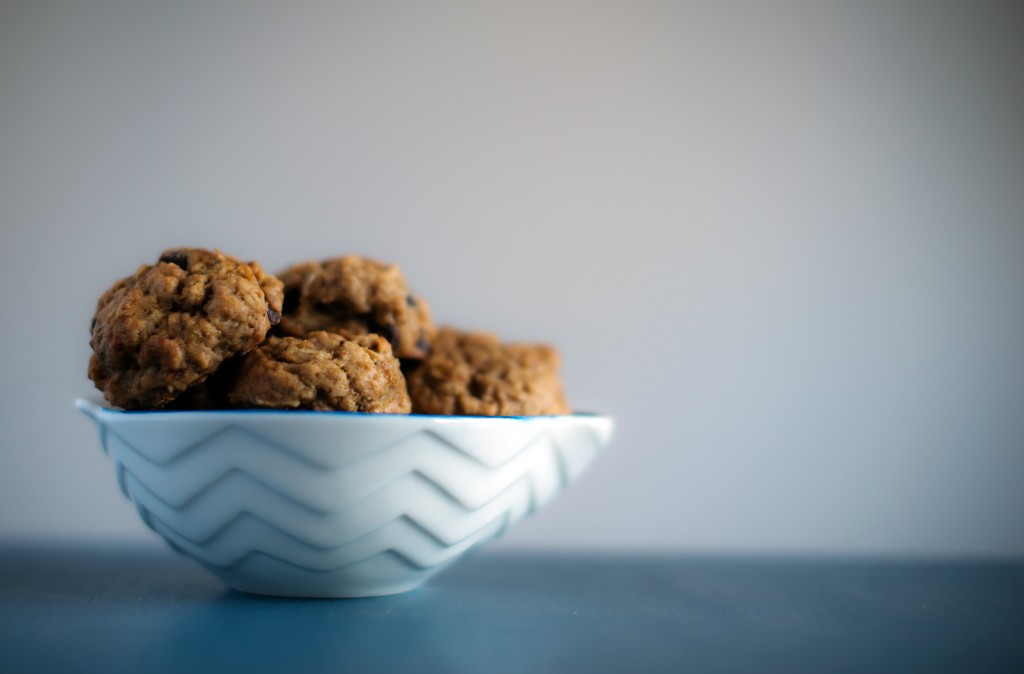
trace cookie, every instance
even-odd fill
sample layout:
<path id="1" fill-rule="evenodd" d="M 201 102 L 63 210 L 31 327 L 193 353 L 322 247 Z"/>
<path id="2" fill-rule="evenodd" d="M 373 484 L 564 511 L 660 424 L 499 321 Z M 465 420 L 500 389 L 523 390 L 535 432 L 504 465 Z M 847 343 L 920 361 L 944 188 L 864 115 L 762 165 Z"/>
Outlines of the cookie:
<path id="1" fill-rule="evenodd" d="M 566 414 L 570 412 L 558 373 L 559 355 L 553 348 L 543 345 L 501 343 L 497 337 L 489 333 L 459 331 L 443 327 L 436 336 L 430 354 L 408 375 L 408 386 L 415 414 L 508 416 Z"/>
<path id="2" fill-rule="evenodd" d="M 410 413 L 411 404 L 398 359 L 394 356 L 389 342 L 379 335 L 365 335 L 349 339 L 338 333 L 315 331 L 303 337 L 271 337 L 243 358 L 228 399 L 233 406 L 246 407 L 403 413 Z"/>
<path id="3" fill-rule="evenodd" d="M 247 353 L 263 340 L 273 324 L 280 319 L 284 287 L 278 279 L 265 273 L 257 262 L 245 262 L 217 251 L 194 248 L 165 250 L 155 265 L 142 265 L 133 275 L 118 281 L 100 297 L 91 327 L 92 354 L 87 373 L 111 404 L 129 409 L 163 407 L 188 390 L 204 382 L 227 359 Z"/>
<path id="4" fill-rule="evenodd" d="M 421 358 L 427 354 L 436 331 L 426 302 L 410 292 L 404 275 L 398 266 L 351 255 L 318 262 L 306 262 L 293 266 L 279 275 L 285 286 L 285 310 L 279 330 L 282 334 L 299 337 L 316 330 L 341 331 L 348 335 L 381 334 L 392 344 L 395 355 L 401 358 Z"/>

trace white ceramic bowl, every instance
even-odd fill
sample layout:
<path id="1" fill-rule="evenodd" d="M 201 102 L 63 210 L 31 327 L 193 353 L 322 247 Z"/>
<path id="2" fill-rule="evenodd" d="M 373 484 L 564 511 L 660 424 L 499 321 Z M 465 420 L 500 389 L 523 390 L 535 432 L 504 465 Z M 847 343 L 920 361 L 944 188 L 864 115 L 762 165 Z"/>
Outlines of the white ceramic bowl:
<path id="1" fill-rule="evenodd" d="M 391 594 L 413 589 L 477 544 L 500 535 L 512 523 L 538 508 L 581 472 L 611 435 L 612 420 L 604 416 L 470 417 L 255 410 L 124 412 L 79 399 L 76 406 L 96 422 L 104 451 L 113 459 L 122 492 L 135 504 L 144 522 L 178 551 L 193 558 L 238 590 L 269 595 L 312 597 L 353 597 Z"/>

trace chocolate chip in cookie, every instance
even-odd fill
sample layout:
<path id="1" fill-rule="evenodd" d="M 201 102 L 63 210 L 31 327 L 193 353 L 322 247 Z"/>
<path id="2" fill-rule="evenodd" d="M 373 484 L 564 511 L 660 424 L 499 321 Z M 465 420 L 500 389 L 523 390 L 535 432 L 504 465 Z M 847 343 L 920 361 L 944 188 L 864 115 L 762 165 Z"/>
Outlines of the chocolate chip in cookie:
<path id="1" fill-rule="evenodd" d="M 172 264 L 184 270 L 188 270 L 188 250 L 170 250 L 172 251 L 167 251 L 160 256 L 159 262 Z"/>

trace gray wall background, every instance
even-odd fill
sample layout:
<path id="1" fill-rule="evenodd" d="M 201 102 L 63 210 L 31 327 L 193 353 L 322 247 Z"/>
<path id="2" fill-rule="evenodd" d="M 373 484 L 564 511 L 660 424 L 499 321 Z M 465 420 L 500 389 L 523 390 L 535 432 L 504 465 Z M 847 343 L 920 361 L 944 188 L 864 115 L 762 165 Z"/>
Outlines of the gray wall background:
<path id="1" fill-rule="evenodd" d="M 89 320 L 98 294 L 170 245 L 216 246 L 275 270 L 297 260 L 354 252 L 398 262 L 442 322 L 491 329 L 510 339 L 547 340 L 563 349 L 568 391 L 577 408 L 609 412 L 620 424 L 613 444 L 578 484 L 499 543 L 504 546 L 844 554 L 1024 555 L 1024 48 L 1019 38 L 1022 14 L 1009 3 L 631 2 L 426 3 L 26 2 L 0 4 L 0 538 L 153 540 L 119 492 L 89 422 L 71 409 L 74 397 L 95 393 L 85 375 Z"/>

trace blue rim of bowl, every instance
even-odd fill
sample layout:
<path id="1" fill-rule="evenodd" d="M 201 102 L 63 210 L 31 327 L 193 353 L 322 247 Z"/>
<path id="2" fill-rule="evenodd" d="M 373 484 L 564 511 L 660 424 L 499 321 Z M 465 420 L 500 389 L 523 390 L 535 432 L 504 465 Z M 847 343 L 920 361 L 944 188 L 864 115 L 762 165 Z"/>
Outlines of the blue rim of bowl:
<path id="1" fill-rule="evenodd" d="M 408 413 L 380 413 L 341 411 L 299 410 L 256 408 L 203 409 L 191 410 L 126 410 L 112 407 L 84 398 L 76 398 L 75 405 L 80 408 L 87 406 L 98 409 L 107 413 L 130 416 L 142 416 L 146 415 L 165 416 L 192 414 L 208 415 L 228 413 L 248 415 L 327 416 L 369 418 L 404 418 L 452 420 L 459 419 L 495 419 L 518 420 L 571 418 L 607 418 L 608 415 L 590 412 L 574 412 L 570 414 L 552 415 L 449 415 Z"/>

